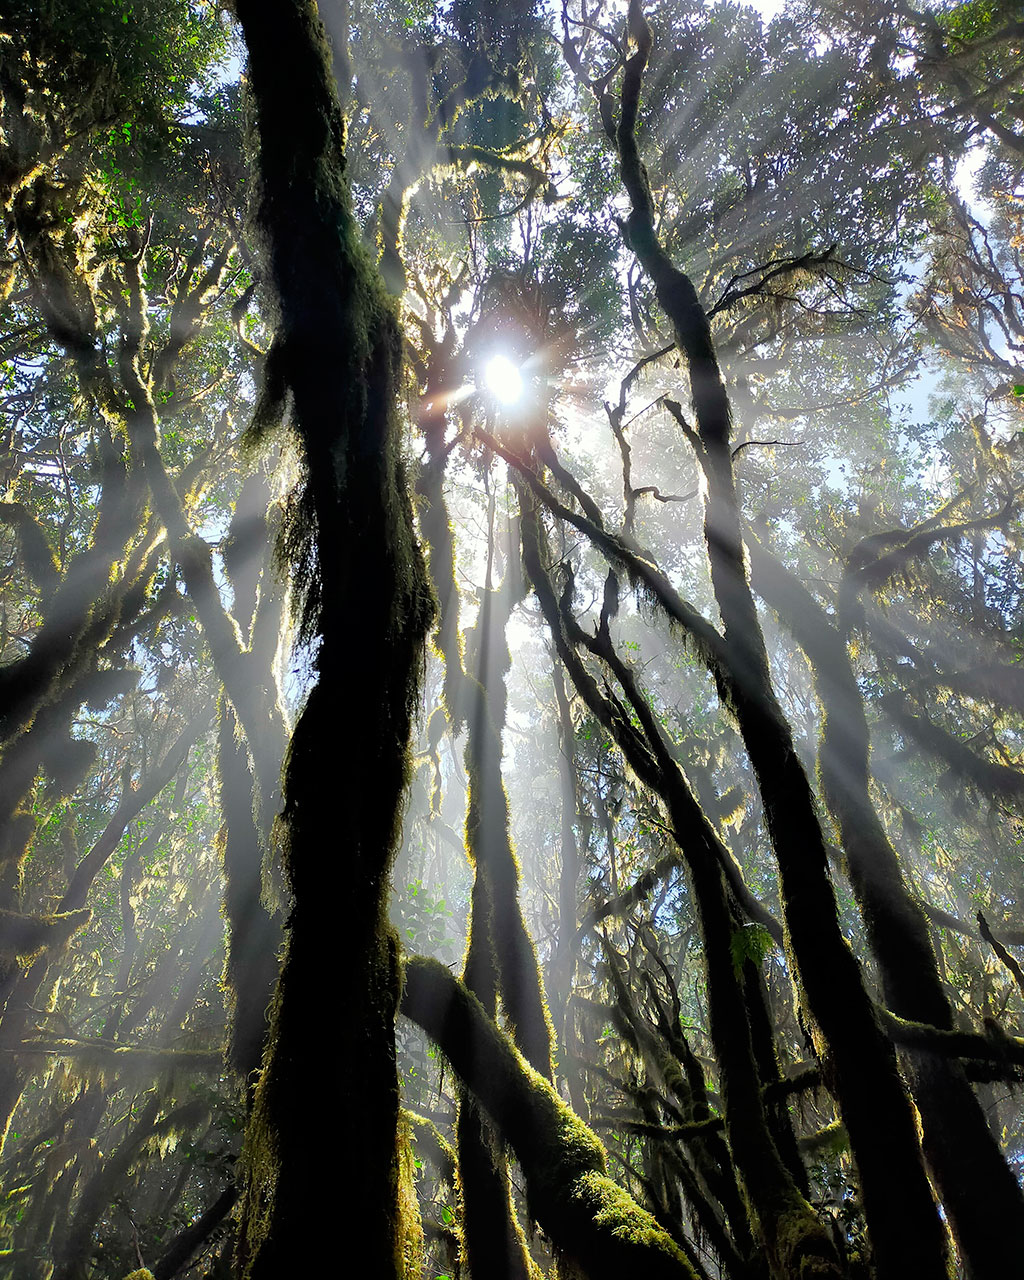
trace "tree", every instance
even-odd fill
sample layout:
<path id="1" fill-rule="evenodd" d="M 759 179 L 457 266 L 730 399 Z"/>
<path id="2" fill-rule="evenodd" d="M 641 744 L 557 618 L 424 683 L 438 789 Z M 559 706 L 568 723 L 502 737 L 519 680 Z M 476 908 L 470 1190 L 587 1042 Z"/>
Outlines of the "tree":
<path id="1" fill-rule="evenodd" d="M 1024 1230 L 1019 1165 L 1019 815 L 1019 158 L 1013 137 L 1020 24 L 997 8 L 791 10 L 768 24 L 745 7 L 453 5 L 450 9 L 244 0 L 234 22 L 209 9 L 106 5 L 97 19 L 70 3 L 25 10 L 5 38 L 3 188 L 10 255 L 3 342 L 7 441 L 4 549 L 2 1021 L 6 1261 L 12 1276 L 259 1275 L 328 1266 L 358 1247 L 374 1274 L 769 1276 L 1001 1275 Z M 952 159 L 980 138 L 991 212 L 956 189 Z M 236 72 L 243 53 L 250 125 L 243 145 Z M 500 353 L 521 388 L 483 370 Z"/>

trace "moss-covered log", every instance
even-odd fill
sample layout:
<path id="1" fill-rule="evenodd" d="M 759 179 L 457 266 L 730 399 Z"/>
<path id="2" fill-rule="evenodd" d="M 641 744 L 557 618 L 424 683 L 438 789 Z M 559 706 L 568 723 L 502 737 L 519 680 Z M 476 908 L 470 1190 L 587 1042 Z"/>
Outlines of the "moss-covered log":
<path id="1" fill-rule="evenodd" d="M 598 1139 L 560 1099 L 548 1082 L 527 1064 L 514 1046 L 487 1015 L 477 999 L 440 962 L 416 956 L 406 967 L 401 1009 L 436 1041 L 462 1080 L 487 1111 L 502 1137 L 516 1154 L 525 1175 L 531 1210 L 558 1250 L 579 1267 L 588 1280 L 619 1280 L 626 1275 L 643 1275 L 646 1280 L 695 1280 L 695 1273 L 681 1250 L 655 1220 L 607 1176 L 604 1151 Z"/>

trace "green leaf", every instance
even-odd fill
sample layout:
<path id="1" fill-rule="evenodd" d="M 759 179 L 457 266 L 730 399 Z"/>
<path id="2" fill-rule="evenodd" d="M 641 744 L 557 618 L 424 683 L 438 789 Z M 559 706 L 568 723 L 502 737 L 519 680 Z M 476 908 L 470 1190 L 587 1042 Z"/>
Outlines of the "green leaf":
<path id="1" fill-rule="evenodd" d="M 754 923 L 748 923 L 733 933 L 730 944 L 734 968 L 738 974 L 748 960 L 758 966 L 762 964 L 772 944 L 771 937 L 763 927 Z"/>

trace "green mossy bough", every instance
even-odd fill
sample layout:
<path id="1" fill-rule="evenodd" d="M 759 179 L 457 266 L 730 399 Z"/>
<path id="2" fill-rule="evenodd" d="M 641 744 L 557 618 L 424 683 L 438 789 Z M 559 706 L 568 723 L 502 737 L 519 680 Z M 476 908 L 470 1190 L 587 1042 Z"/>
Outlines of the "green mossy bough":
<path id="1" fill-rule="evenodd" d="M 698 1280 L 684 1253 L 655 1219 L 607 1176 L 605 1152 L 597 1136 L 563 1103 L 547 1080 L 532 1068 L 487 1014 L 475 996 L 438 961 L 417 956 L 407 962 L 401 1009 L 436 1041 L 467 1088 L 472 1091 L 518 1159 L 526 1179 L 530 1209 L 555 1246 L 590 1280 L 619 1280 L 626 1275 L 641 1275 L 647 1280 Z"/>

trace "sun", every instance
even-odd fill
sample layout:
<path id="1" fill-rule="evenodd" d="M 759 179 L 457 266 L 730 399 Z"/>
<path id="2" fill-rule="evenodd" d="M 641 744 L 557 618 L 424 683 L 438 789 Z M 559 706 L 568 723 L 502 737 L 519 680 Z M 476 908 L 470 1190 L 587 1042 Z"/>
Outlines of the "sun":
<path id="1" fill-rule="evenodd" d="M 519 370 L 508 358 L 502 355 L 497 355 L 490 359 L 485 369 L 484 380 L 488 390 L 502 405 L 512 405 L 521 398 L 523 390 L 523 380 Z"/>

